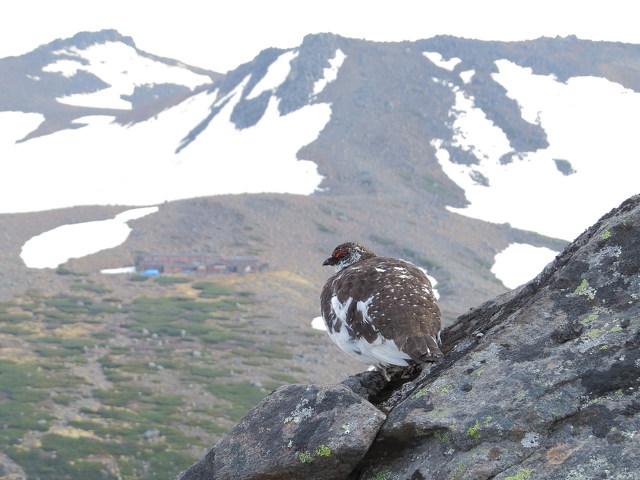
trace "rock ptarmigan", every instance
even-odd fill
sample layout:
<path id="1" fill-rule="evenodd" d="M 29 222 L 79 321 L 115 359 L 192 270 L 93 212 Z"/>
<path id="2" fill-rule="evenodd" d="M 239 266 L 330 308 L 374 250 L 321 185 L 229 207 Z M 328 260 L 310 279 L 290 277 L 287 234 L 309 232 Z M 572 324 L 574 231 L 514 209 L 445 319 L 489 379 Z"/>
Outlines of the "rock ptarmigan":
<path id="1" fill-rule="evenodd" d="M 424 272 L 409 262 L 389 257 L 379 257 L 360 244 L 349 242 L 338 246 L 323 264 L 335 266 L 337 272 L 328 279 L 321 292 L 321 312 L 330 338 L 345 352 L 360 362 L 376 367 L 388 379 L 387 369 L 395 366 L 402 367 L 436 361 L 442 354 L 439 347 L 440 311 L 433 293 L 431 284 Z"/>

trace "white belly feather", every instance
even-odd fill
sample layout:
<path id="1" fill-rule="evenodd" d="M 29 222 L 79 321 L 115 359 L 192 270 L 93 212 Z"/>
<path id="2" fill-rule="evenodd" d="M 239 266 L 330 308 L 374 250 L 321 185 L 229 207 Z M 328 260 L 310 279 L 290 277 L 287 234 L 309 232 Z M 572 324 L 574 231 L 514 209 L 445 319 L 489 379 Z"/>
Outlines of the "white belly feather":
<path id="1" fill-rule="evenodd" d="M 346 353 L 360 362 L 379 367 L 385 367 L 390 365 L 407 366 L 410 356 L 400 350 L 392 339 L 388 339 L 378 333 L 374 341 L 370 343 L 362 337 L 351 336 L 347 327 L 347 312 L 354 298 L 349 297 L 345 302 L 341 302 L 334 295 L 331 299 L 331 319 L 323 318 L 328 326 L 327 332 L 332 341 Z M 358 301 L 356 307 L 361 313 L 365 322 L 369 322 L 368 309 L 373 297 L 364 302 Z"/>

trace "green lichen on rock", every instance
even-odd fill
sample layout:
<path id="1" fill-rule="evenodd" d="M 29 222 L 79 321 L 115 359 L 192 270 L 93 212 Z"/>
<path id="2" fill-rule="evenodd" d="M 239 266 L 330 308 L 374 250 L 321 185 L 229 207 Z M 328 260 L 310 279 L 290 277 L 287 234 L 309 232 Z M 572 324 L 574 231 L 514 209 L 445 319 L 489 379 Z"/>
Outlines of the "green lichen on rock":
<path id="1" fill-rule="evenodd" d="M 298 460 L 302 463 L 309 463 L 314 462 L 316 458 L 308 451 L 300 452 L 297 455 Z M 328 446 L 324 445 L 319 445 L 315 451 L 315 455 L 319 457 L 327 457 L 331 455 L 331 450 Z"/>
<path id="2" fill-rule="evenodd" d="M 426 395 L 429 391 L 429 387 L 425 387 L 414 394 L 413 397 L 414 399 L 420 398 Z"/>
<path id="3" fill-rule="evenodd" d="M 591 313 L 590 315 L 580 321 L 579 323 L 583 325 L 586 325 L 590 323 L 595 320 L 597 320 L 600 315 L 597 313 Z"/>
<path id="4" fill-rule="evenodd" d="M 611 231 L 607 230 L 601 236 L 602 239 L 605 240 L 611 237 Z"/>
<path id="5" fill-rule="evenodd" d="M 453 389 L 455 385 L 451 384 L 447 384 L 445 385 L 444 385 L 435 389 L 433 393 L 447 393 Z"/>
<path id="6" fill-rule="evenodd" d="M 315 460 L 312 456 L 308 451 L 304 451 L 306 452 L 302 452 L 298 453 L 298 460 L 302 463 L 310 463 L 314 461 Z"/>
<path id="7" fill-rule="evenodd" d="M 319 456 L 326 457 L 331 455 L 331 451 L 329 447 L 325 445 L 322 445 L 318 446 L 315 452 L 317 456 Z"/>
<path id="8" fill-rule="evenodd" d="M 367 480 L 389 480 L 391 477 L 391 472 L 378 472 L 377 474 L 373 476 L 368 478 Z"/>
<path id="9" fill-rule="evenodd" d="M 481 436 L 479 432 L 480 424 L 479 420 L 476 420 L 475 425 L 467 430 L 467 435 L 480 440 Z"/>
<path id="10" fill-rule="evenodd" d="M 435 431 L 434 433 L 434 437 L 446 444 L 452 443 L 448 431 Z"/>
<path id="11" fill-rule="evenodd" d="M 588 281 L 586 279 L 582 279 L 582 281 L 578 287 L 570 294 L 568 295 L 569 297 L 580 296 L 586 296 L 590 299 L 594 299 L 597 292 L 594 288 L 590 286 Z"/>
<path id="12" fill-rule="evenodd" d="M 449 480 L 460 480 L 464 478 L 466 470 L 467 470 L 467 465 L 463 464 L 460 464 L 453 470 L 449 476 Z"/>
<path id="13" fill-rule="evenodd" d="M 606 333 L 606 329 L 602 328 L 603 329 L 596 328 L 592 330 L 586 335 L 590 338 L 597 338 Z"/>
<path id="14" fill-rule="evenodd" d="M 575 290 L 573 293 L 574 295 L 578 295 L 588 287 L 588 281 L 585 279 L 583 279 L 581 283 Z"/>
<path id="15" fill-rule="evenodd" d="M 493 421 L 493 417 L 489 416 L 488 415 L 482 423 L 478 420 L 477 419 L 473 427 L 469 428 L 467 431 L 467 435 L 468 435 L 474 438 L 479 439 L 481 438 L 479 431 L 482 425 L 487 425 Z"/>
<path id="16" fill-rule="evenodd" d="M 519 469 L 516 473 L 515 475 L 507 477 L 503 480 L 528 480 L 532 478 L 532 474 L 534 470 Z"/>
<path id="17" fill-rule="evenodd" d="M 454 388 L 454 384 L 446 384 L 439 387 L 433 388 L 433 386 L 428 386 L 420 390 L 413 395 L 413 398 L 420 398 L 424 396 L 428 393 L 436 394 L 441 393 L 448 393 Z"/>

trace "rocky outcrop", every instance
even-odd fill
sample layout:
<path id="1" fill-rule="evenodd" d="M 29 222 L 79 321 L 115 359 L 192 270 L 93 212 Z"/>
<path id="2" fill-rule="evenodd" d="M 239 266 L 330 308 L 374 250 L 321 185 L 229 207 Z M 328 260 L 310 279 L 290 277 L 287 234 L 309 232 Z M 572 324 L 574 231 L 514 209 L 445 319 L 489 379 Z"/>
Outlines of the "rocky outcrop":
<path id="1" fill-rule="evenodd" d="M 585 232 L 531 282 L 490 301 L 460 317 L 457 323 L 443 332 L 446 357 L 408 383 L 387 385 L 376 371 L 363 373 L 334 386 L 296 385 L 283 386 L 260 403 L 199 462 L 179 476 L 180 480 L 293 478 L 316 479 L 458 479 L 540 480 L 545 479 L 637 479 L 640 466 L 638 451 L 640 413 L 640 195 L 632 197 Z"/>
<path id="2" fill-rule="evenodd" d="M 249 412 L 230 434 L 225 436 L 202 460 L 188 470 L 181 478 L 190 479 L 226 478 L 231 479 L 252 478 L 283 480 L 316 477 L 321 470 L 323 479 L 345 479 L 367 452 L 385 418 L 384 414 L 367 401 L 343 385 L 286 385 L 275 391 Z"/>

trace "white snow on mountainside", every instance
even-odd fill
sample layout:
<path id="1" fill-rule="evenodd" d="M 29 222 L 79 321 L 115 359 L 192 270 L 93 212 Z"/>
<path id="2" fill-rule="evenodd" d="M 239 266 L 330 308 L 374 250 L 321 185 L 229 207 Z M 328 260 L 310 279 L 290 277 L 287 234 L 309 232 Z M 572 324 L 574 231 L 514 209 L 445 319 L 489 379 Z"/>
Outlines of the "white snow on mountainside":
<path id="1" fill-rule="evenodd" d="M 92 45 L 84 49 L 73 47 L 52 53 L 61 58 L 44 67 L 43 71 L 60 73 L 67 77 L 72 77 L 80 71 L 89 72 L 111 86 L 89 94 L 76 94 L 57 98 L 60 103 L 85 107 L 131 109 L 131 103 L 123 99 L 121 95 L 131 95 L 135 86 L 162 83 L 173 83 L 187 86 L 192 89 L 199 85 L 210 83 L 211 79 L 204 75 L 199 75 L 179 66 L 173 66 L 153 60 L 139 54 L 135 48 L 120 42 L 108 42 Z"/>
<path id="2" fill-rule="evenodd" d="M 512 289 L 527 282 L 533 278 L 559 253 L 544 247 L 535 247 L 531 245 L 518 243 L 515 243 L 510 245 L 504 250 L 495 256 L 495 262 L 490 271 L 508 288 Z"/>
<path id="3" fill-rule="evenodd" d="M 445 69 L 449 71 L 453 71 L 457 65 L 461 62 L 460 58 L 455 57 L 445 60 L 443 56 L 438 52 L 428 51 L 423 53 L 423 55 L 439 67 Z"/>
<path id="4" fill-rule="evenodd" d="M 318 103 L 307 106 L 283 116 L 278 111 L 278 98 L 272 95 L 265 113 L 256 125 L 239 131 L 230 119 L 231 113 L 249 80 L 249 74 L 236 88 L 221 99 L 217 99 L 218 90 L 200 93 L 146 121 L 124 126 L 114 123 L 111 116 L 88 116 L 73 121 L 82 128 L 61 131 L 19 143 L 13 143 L 34 130 L 43 118 L 39 115 L 0 111 L 0 127 L 5 133 L 0 140 L 0 153 L 4 178 L 12 178 L 0 192 L 0 213 L 26 212 L 90 204 L 150 205 L 166 201 L 219 194 L 268 192 L 279 193 L 309 194 L 316 190 L 322 179 L 314 162 L 298 159 L 296 155 L 299 149 L 315 140 L 330 118 L 331 108 L 329 104 Z M 289 70 L 290 52 L 284 52 L 271 66 L 264 79 L 253 88 L 263 91 L 275 87 L 274 81 L 283 81 Z M 190 131 L 209 115 L 210 109 L 229 100 L 194 141 L 178 152 L 174 153 Z M 79 105 L 92 103 L 95 94 L 73 97 Z"/>
<path id="5" fill-rule="evenodd" d="M 346 56 L 342 50 L 338 49 L 335 54 L 333 58 L 329 60 L 330 67 L 323 69 L 323 77 L 315 82 L 313 90 L 313 94 L 316 95 L 323 91 L 327 84 L 335 80 L 337 77 L 338 72 L 343 63 L 346 58 Z"/>
<path id="6" fill-rule="evenodd" d="M 61 226 L 33 237 L 22 246 L 21 257 L 27 267 L 34 268 L 54 268 L 72 258 L 77 258 L 120 245 L 126 240 L 132 230 L 125 222 L 157 212 L 159 207 L 149 207 L 125 211 L 108 220 L 87 222 Z"/>
<path id="7" fill-rule="evenodd" d="M 469 206 L 451 210 L 470 217 L 497 223 L 509 223 L 514 227 L 568 240 L 572 240 L 605 213 L 639 191 L 640 166 L 634 153 L 640 132 L 640 94 L 602 78 L 590 77 L 572 77 L 564 84 L 552 76 L 536 75 L 528 68 L 524 68 L 506 60 L 496 61 L 499 72 L 492 75 L 520 106 L 523 119 L 541 126 L 547 134 L 549 147 L 530 153 L 515 153 L 509 142 L 507 135 L 489 119 L 459 87 L 449 84 L 456 97 L 456 104 L 450 113 L 454 132 L 453 145 L 474 154 L 478 164 L 464 165 L 452 162 L 445 141 L 437 139 L 432 141 L 439 161 L 446 174 L 464 189 Z M 568 162 L 574 171 L 561 172 L 556 161 Z M 488 180 L 488 187 L 474 180 L 474 173 L 479 173 Z M 510 163 L 501 163 L 499 159 L 510 153 L 516 154 Z"/>
<path id="8" fill-rule="evenodd" d="M 267 73 L 253 88 L 250 93 L 246 97 L 246 99 L 252 99 L 257 97 L 264 92 L 269 90 L 273 90 L 285 81 L 290 69 L 290 62 L 296 58 L 299 53 L 296 51 L 290 51 L 282 54 L 271 64 Z"/>

